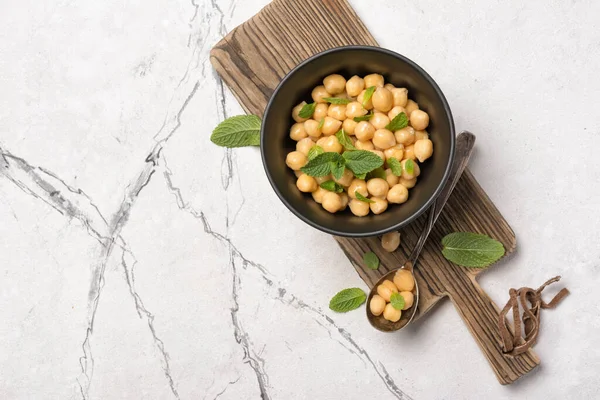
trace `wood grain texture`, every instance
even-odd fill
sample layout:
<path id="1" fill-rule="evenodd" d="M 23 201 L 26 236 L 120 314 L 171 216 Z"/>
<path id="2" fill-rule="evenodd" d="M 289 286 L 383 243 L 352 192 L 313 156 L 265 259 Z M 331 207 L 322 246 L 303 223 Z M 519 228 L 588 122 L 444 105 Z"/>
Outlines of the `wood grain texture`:
<path id="1" fill-rule="evenodd" d="M 283 76 L 304 59 L 330 48 L 353 44 L 378 45 L 346 0 L 275 0 L 254 17 L 232 31 L 211 50 L 211 62 L 247 113 L 262 115 L 269 98 Z M 463 268 L 448 262 L 441 254 L 441 238 L 450 232 L 467 231 L 487 234 L 503 242 L 507 255 L 514 251 L 516 243 L 513 231 L 470 172 L 466 170 L 436 224 L 419 260 L 415 275 L 419 285 L 420 295 L 417 318 L 423 316 L 443 297 L 449 296 L 501 383 L 511 383 L 536 367 L 540 361 L 532 350 L 518 357 L 509 357 L 502 353 L 497 323 L 499 309 L 474 280 L 480 270 Z M 402 244 L 399 250 L 392 254 L 382 251 L 379 238 L 355 239 L 335 238 L 361 277 L 370 287 L 384 274 L 404 262 L 417 240 L 425 219 L 421 217 L 402 231 Z M 377 272 L 362 266 L 362 256 L 367 251 L 374 251 L 380 258 L 381 266 Z M 340 21 L 354 21 L 350 24 L 344 24 Z"/>

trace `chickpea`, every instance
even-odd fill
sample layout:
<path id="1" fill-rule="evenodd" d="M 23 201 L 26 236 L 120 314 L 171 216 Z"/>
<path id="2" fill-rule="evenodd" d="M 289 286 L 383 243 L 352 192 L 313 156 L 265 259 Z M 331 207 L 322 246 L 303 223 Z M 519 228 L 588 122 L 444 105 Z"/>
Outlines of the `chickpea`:
<path id="1" fill-rule="evenodd" d="M 391 90 L 393 95 L 394 102 L 394 106 L 399 106 L 406 107 L 408 100 L 408 90 L 405 88 L 396 88 Z"/>
<path id="2" fill-rule="evenodd" d="M 328 93 L 335 94 L 339 94 L 345 91 L 346 85 L 346 79 L 342 76 L 338 74 L 332 74 L 323 79 L 323 84 Z"/>
<path id="3" fill-rule="evenodd" d="M 432 141 L 428 139 L 422 140 L 417 140 L 414 145 L 414 154 L 419 161 L 419 162 L 423 162 L 430 157 L 433 153 L 433 145 Z"/>
<path id="4" fill-rule="evenodd" d="M 371 140 L 372 139 L 375 132 L 375 128 L 367 121 L 362 121 L 357 124 L 357 125 L 355 129 L 355 135 L 358 140 L 363 141 Z"/>
<path id="5" fill-rule="evenodd" d="M 345 192 L 343 192 L 339 194 L 340 197 L 342 202 L 342 206 L 341 210 L 345 210 L 346 209 L 349 202 L 349 198 L 347 193 Z"/>
<path id="6" fill-rule="evenodd" d="M 393 171 L 389 168 L 385 170 L 386 176 L 386 180 L 390 188 L 397 184 L 398 184 L 399 180 L 399 177 L 398 177 L 391 172 Z"/>
<path id="7" fill-rule="evenodd" d="M 415 285 L 414 278 L 411 272 L 405 269 L 399 269 L 396 273 L 393 279 L 393 282 L 400 292 L 407 291 L 412 291 Z"/>
<path id="8" fill-rule="evenodd" d="M 320 187 L 318 187 L 316 191 L 312 192 L 312 196 L 315 202 L 321 204 L 324 196 L 327 193 L 332 193 Z"/>
<path id="9" fill-rule="evenodd" d="M 382 149 L 388 149 L 396 145 L 395 134 L 390 131 L 386 129 L 380 129 L 375 132 L 373 136 L 372 141 L 375 147 Z"/>
<path id="10" fill-rule="evenodd" d="M 305 174 L 301 174 L 296 183 L 296 185 L 301 192 L 310 193 L 308 192 L 313 192 L 318 189 L 317 188 L 318 186 L 316 180 L 312 177 Z"/>
<path id="11" fill-rule="evenodd" d="M 346 82 L 346 90 L 349 96 L 354 97 L 358 96 L 365 88 L 365 84 L 364 80 L 360 77 L 355 75 Z"/>
<path id="12" fill-rule="evenodd" d="M 367 197 L 368 197 L 369 193 L 368 194 L 367 184 L 364 180 L 355 178 L 357 179 L 352 180 L 350 185 L 348 189 L 348 194 L 352 199 L 356 199 L 356 197 L 355 192 L 359 192 L 362 196 Z"/>
<path id="13" fill-rule="evenodd" d="M 324 98 L 331 97 L 333 96 L 326 90 L 324 86 L 321 85 L 314 88 L 311 94 L 313 101 L 317 103 L 326 103 L 326 101 L 322 99 Z"/>
<path id="14" fill-rule="evenodd" d="M 393 96 L 391 92 L 387 89 L 383 87 L 378 87 L 372 97 L 373 107 L 377 110 L 383 112 L 387 112 L 391 110 L 393 106 Z"/>
<path id="15" fill-rule="evenodd" d="M 371 298 L 370 305 L 369 303 L 371 313 L 375 316 L 378 316 L 382 314 L 386 305 L 386 301 L 380 296 L 379 295 L 375 295 Z"/>
<path id="16" fill-rule="evenodd" d="M 300 152 L 305 155 L 307 156 L 310 150 L 314 145 L 315 147 L 315 142 L 313 142 L 311 138 L 305 138 L 300 140 L 299 140 L 296 145 L 296 151 Z"/>
<path id="17" fill-rule="evenodd" d="M 372 212 L 377 215 L 382 213 L 386 211 L 388 206 L 388 204 L 387 200 L 376 197 L 372 197 L 371 200 L 375 202 L 369 204 L 369 206 Z"/>
<path id="18" fill-rule="evenodd" d="M 342 121 L 346 120 L 346 105 L 331 104 L 329 107 L 328 112 L 328 116 L 335 119 Z"/>
<path id="19" fill-rule="evenodd" d="M 396 88 L 395 87 L 394 85 L 390 83 L 387 83 L 383 86 L 387 89 L 391 91 Z"/>
<path id="20" fill-rule="evenodd" d="M 422 130 L 426 129 L 429 124 L 429 115 L 425 112 L 419 109 L 415 109 L 410 115 L 410 122 L 411 126 L 417 130 Z"/>
<path id="21" fill-rule="evenodd" d="M 357 216 L 362 217 L 363 217 L 369 214 L 370 208 L 368 203 L 356 199 L 352 199 L 349 203 L 349 207 L 352 213 Z"/>
<path id="22" fill-rule="evenodd" d="M 412 144 L 410 145 L 405 147 L 404 152 L 404 159 L 409 159 L 416 160 L 416 156 L 414 154 L 414 144 Z"/>
<path id="23" fill-rule="evenodd" d="M 403 159 L 404 150 L 404 146 L 401 144 L 396 144 L 396 145 L 385 150 L 384 149 L 384 154 L 386 158 L 386 161 L 393 157 L 400 161 Z"/>
<path id="24" fill-rule="evenodd" d="M 355 101 L 346 105 L 346 117 L 350 119 L 361 116 L 367 114 L 367 111 L 360 102 Z"/>
<path id="25" fill-rule="evenodd" d="M 333 177 L 333 180 L 337 183 L 345 187 L 349 187 L 353 181 L 354 175 L 349 169 L 345 169 L 343 174 L 341 178 L 339 179 Z"/>
<path id="26" fill-rule="evenodd" d="M 341 153 L 343 149 L 343 147 L 339 142 L 336 136 L 333 135 L 319 139 L 318 144 L 318 145 L 322 147 L 325 152 L 328 152 Z"/>
<path id="27" fill-rule="evenodd" d="M 382 75 L 378 74 L 370 74 L 364 77 L 364 83 L 366 88 L 372 87 L 373 86 L 380 87 L 384 88 L 384 78 Z"/>
<path id="28" fill-rule="evenodd" d="M 389 252 L 393 252 L 399 247 L 400 243 L 400 233 L 396 231 L 392 231 L 394 232 L 389 232 L 383 235 L 381 240 L 383 249 Z"/>
<path id="29" fill-rule="evenodd" d="M 400 177 L 399 181 L 399 185 L 400 184 L 408 189 L 409 189 L 413 188 L 416 184 L 417 180 L 417 178 L 415 178 L 408 180 L 404 178 Z"/>
<path id="30" fill-rule="evenodd" d="M 388 303 L 385 307 L 383 313 L 383 317 L 387 320 L 391 322 L 396 322 L 400 320 L 402 312 L 401 311 L 394 308 L 391 303 Z"/>
<path id="31" fill-rule="evenodd" d="M 342 124 L 342 129 L 344 129 L 345 133 L 349 135 L 354 135 L 354 132 L 356 127 L 358 123 L 352 119 L 345 119 Z"/>
<path id="32" fill-rule="evenodd" d="M 293 170 L 298 170 L 304 166 L 308 161 L 307 156 L 302 153 L 298 151 L 293 151 L 289 153 L 288 154 L 286 158 L 286 165 Z"/>
<path id="33" fill-rule="evenodd" d="M 389 111 L 388 116 L 390 120 L 392 120 L 398 115 L 403 112 L 406 113 L 406 110 L 401 106 L 395 106 Z"/>
<path id="34" fill-rule="evenodd" d="M 390 122 L 390 120 L 386 114 L 382 113 L 376 112 L 370 120 L 369 122 L 377 129 L 382 129 L 386 127 Z"/>
<path id="35" fill-rule="evenodd" d="M 414 303 L 414 296 L 412 292 L 410 291 L 402 291 L 401 290 L 400 295 L 404 298 L 405 304 L 402 310 L 406 310 L 410 308 Z"/>
<path id="36" fill-rule="evenodd" d="M 409 118 L 413 111 L 418 110 L 419 108 L 418 104 L 412 100 L 408 100 L 405 106 L 407 116 L 409 116 Z"/>
<path id="37" fill-rule="evenodd" d="M 409 160 L 403 160 L 402 162 L 401 160 L 402 170 L 402 177 L 406 179 L 412 179 L 419 176 L 420 174 L 420 168 L 417 162 L 413 160 L 413 172 L 409 173 L 406 168 L 406 162 Z"/>
<path id="38" fill-rule="evenodd" d="M 341 121 L 335 119 L 328 116 L 324 118 L 324 122 L 321 130 L 322 134 L 327 136 L 332 135 L 339 131 L 341 127 L 342 123 Z"/>
<path id="39" fill-rule="evenodd" d="M 369 140 L 365 141 L 357 140 L 355 144 L 355 147 L 359 150 L 372 150 L 375 148 L 374 147 L 373 143 Z"/>
<path id="40" fill-rule="evenodd" d="M 367 190 L 371 195 L 376 197 L 385 198 L 389 190 L 389 186 L 386 180 L 381 178 L 371 178 L 367 183 Z"/>
<path id="41" fill-rule="evenodd" d="M 389 203 L 400 204 L 405 203 L 408 199 L 408 189 L 404 186 L 400 184 L 397 184 L 392 187 L 389 190 L 386 197 Z"/>
<path id="42" fill-rule="evenodd" d="M 322 207 L 326 210 L 331 213 L 335 213 L 340 210 L 341 210 L 342 206 L 342 202 L 341 198 L 338 194 L 333 192 L 328 191 L 324 195 L 322 199 Z"/>
<path id="43" fill-rule="evenodd" d="M 320 122 L 323 119 L 328 115 L 329 105 L 330 104 L 324 103 L 320 103 L 316 105 L 314 113 L 312 118 Z"/>
<path id="44" fill-rule="evenodd" d="M 304 128 L 304 124 L 302 123 L 296 123 L 291 127 L 290 132 L 290 138 L 293 140 L 298 141 L 307 137 L 307 134 Z"/>
<path id="45" fill-rule="evenodd" d="M 409 126 L 406 127 L 395 132 L 395 136 L 396 142 L 404 145 L 405 147 L 414 143 L 415 139 L 415 132 L 413 128 Z"/>
<path id="46" fill-rule="evenodd" d="M 384 161 L 385 161 L 385 156 L 383 152 L 378 150 L 367 150 L 378 156 Z"/>
<path id="47" fill-rule="evenodd" d="M 301 118 L 299 115 L 300 110 L 304 107 L 303 106 L 307 104 L 305 101 L 303 101 L 292 109 L 292 118 L 297 122 L 303 122 L 307 120 L 307 118 Z"/>
<path id="48" fill-rule="evenodd" d="M 416 129 L 415 134 L 415 139 L 416 141 L 420 140 L 429 139 L 429 135 L 427 131 L 425 130 L 421 130 L 417 131 Z"/>
<path id="49" fill-rule="evenodd" d="M 393 282 L 388 280 L 384 280 L 384 282 L 377 287 L 377 291 L 378 295 L 382 297 L 386 302 L 390 301 L 391 294 L 399 292 L 397 288 Z"/>
<path id="50" fill-rule="evenodd" d="M 364 99 L 365 100 L 366 89 L 359 94 L 357 98 L 357 102 L 358 102 L 363 105 L 363 106 L 366 110 L 370 110 L 373 109 L 372 97 L 367 101 L 365 103 Z"/>
<path id="51" fill-rule="evenodd" d="M 318 127 L 321 123 L 313 119 L 308 119 L 310 120 L 305 121 L 303 126 L 306 134 L 312 138 L 316 138 L 320 137 L 322 133 L 322 129 Z"/>

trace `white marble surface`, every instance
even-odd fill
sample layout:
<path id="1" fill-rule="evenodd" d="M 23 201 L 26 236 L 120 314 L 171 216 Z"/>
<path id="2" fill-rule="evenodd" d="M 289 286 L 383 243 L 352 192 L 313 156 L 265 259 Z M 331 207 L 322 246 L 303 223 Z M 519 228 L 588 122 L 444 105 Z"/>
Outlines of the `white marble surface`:
<path id="1" fill-rule="evenodd" d="M 0 387 L 2 399 L 257 399 L 478 399 L 599 399 L 600 325 L 597 291 L 600 284 L 600 212 L 597 207 L 600 193 L 600 115 L 598 111 L 600 54 L 599 3 L 591 1 L 469 2 L 350 1 L 380 43 L 417 61 L 436 78 L 451 103 L 458 129 L 470 129 L 479 137 L 472 170 L 513 227 L 519 240 L 518 255 L 482 276 L 481 284 L 498 304 L 505 302 L 509 286 L 536 285 L 559 273 L 573 293 L 558 309 L 544 313 L 537 351 L 543 364 L 529 376 L 508 387 L 501 387 L 451 304 L 444 302 L 411 332 L 396 337 L 370 329 L 361 311 L 338 315 L 326 308 L 330 296 L 344 287 L 366 287 L 332 239 L 295 219 L 270 190 L 256 149 L 222 150 L 208 142 L 210 131 L 222 118 L 242 112 L 240 107 L 215 74 L 208 60 L 208 51 L 224 34 L 260 10 L 268 0 L 117 1 L 47 2 L 4 0 L 0 5 Z"/>

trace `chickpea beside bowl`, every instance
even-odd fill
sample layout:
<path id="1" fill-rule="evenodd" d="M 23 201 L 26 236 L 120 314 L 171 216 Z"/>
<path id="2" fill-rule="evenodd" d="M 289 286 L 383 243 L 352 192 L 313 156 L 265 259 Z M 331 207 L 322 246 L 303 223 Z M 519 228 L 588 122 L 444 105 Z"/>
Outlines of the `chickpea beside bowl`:
<path id="1" fill-rule="evenodd" d="M 286 155 L 286 164 L 297 176 L 296 187 L 302 192 L 308 194 L 328 212 L 335 213 L 349 208 L 353 215 L 361 217 L 385 212 L 390 204 L 403 204 L 409 199 L 409 190 L 415 187 L 421 171 L 419 166 L 433 155 L 433 144 L 426 129 L 429 124 L 429 116 L 415 101 L 408 99 L 408 90 L 386 83 L 382 75 L 374 73 L 362 77 L 355 75 L 347 80 L 339 74 L 332 74 L 325 77 L 321 85 L 315 87 L 311 93 L 313 103 L 302 102 L 294 107 L 291 114 L 295 122 L 289 130 L 289 137 L 296 142 L 296 149 Z M 347 167 L 338 178 L 330 174 L 323 176 L 311 176 L 301 170 L 313 157 L 316 145 L 323 152 L 343 154 L 348 151 L 360 150 L 372 152 L 382 160 L 382 167 L 364 176 L 357 176 Z M 396 121 L 401 120 L 406 116 L 403 128 L 393 130 Z M 400 164 L 402 173 L 397 173 Z M 394 162 L 398 163 L 394 169 Z"/>

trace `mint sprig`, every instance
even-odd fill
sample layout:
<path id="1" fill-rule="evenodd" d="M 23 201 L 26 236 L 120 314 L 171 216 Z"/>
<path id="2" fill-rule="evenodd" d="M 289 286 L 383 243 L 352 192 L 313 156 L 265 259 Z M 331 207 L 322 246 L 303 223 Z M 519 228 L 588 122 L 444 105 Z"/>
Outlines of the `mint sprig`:
<path id="1" fill-rule="evenodd" d="M 408 126 L 408 119 L 407 115 L 403 112 L 401 112 L 392 119 L 388 125 L 386 125 L 385 129 L 387 129 L 393 132 L 404 128 Z"/>
<path id="2" fill-rule="evenodd" d="M 355 122 L 368 121 L 373 117 L 374 113 L 372 112 L 365 115 L 356 117 L 353 118 Z"/>
<path id="3" fill-rule="evenodd" d="M 210 139 L 213 143 L 219 146 L 231 148 L 250 146 L 260 146 L 260 140 L 261 119 L 254 115 L 242 115 L 229 118 L 223 121 L 214 129 Z"/>
<path id="4" fill-rule="evenodd" d="M 324 153 L 324 149 L 321 147 L 317 145 L 316 145 L 312 147 L 311 147 L 307 155 L 307 157 L 309 161 L 313 159 L 319 155 Z"/>
<path id="5" fill-rule="evenodd" d="M 337 193 L 340 193 L 344 191 L 344 187 L 336 182 L 332 180 L 327 180 L 329 181 L 321 182 L 320 187 L 326 190 Z"/>
<path id="6" fill-rule="evenodd" d="M 338 180 L 342 178 L 345 170 L 345 162 L 343 158 L 339 159 L 341 160 L 334 161 L 330 163 L 331 172 L 334 178 Z"/>
<path id="7" fill-rule="evenodd" d="M 379 258 L 377 256 L 374 252 L 371 251 L 364 254 L 363 259 L 364 264 L 369 268 L 373 270 L 377 270 L 379 266 L 380 262 Z"/>
<path id="8" fill-rule="evenodd" d="M 324 124 L 324 120 L 326 119 L 322 118 L 319 123 L 318 128 L 319 129 L 321 129 L 322 128 Z"/>
<path id="9" fill-rule="evenodd" d="M 467 232 L 458 232 L 449 234 L 442 239 L 443 248 L 442 253 L 446 259 L 458 265 L 466 267 L 479 268 L 486 267 L 500 259 L 505 253 L 504 246 L 500 242 L 485 235 Z"/>
<path id="10" fill-rule="evenodd" d="M 343 153 L 343 158 L 345 159 L 346 167 L 352 171 L 356 175 L 370 172 L 379 167 L 383 165 L 383 160 L 377 155 L 369 151 L 363 150 L 355 150 L 353 151 L 347 151 Z"/>
<path id="11" fill-rule="evenodd" d="M 321 99 L 329 103 L 339 105 L 344 105 L 348 104 L 353 101 L 352 100 L 343 98 L 333 97 L 325 97 Z"/>
<path id="12" fill-rule="evenodd" d="M 382 167 L 378 167 L 380 168 L 377 168 L 367 174 L 367 180 L 369 179 L 376 178 L 380 178 L 385 180 L 387 177 L 385 171 Z"/>
<path id="13" fill-rule="evenodd" d="M 402 165 L 400 161 L 396 158 L 392 157 L 387 160 L 387 163 L 391 170 L 394 175 L 398 177 L 402 175 Z"/>
<path id="14" fill-rule="evenodd" d="M 331 171 L 331 162 L 337 162 L 344 159 L 338 153 L 330 152 L 325 152 L 322 154 L 318 155 L 307 163 L 304 167 L 301 168 L 301 171 L 310 176 L 315 177 L 319 177 L 328 175 Z"/>
<path id="15" fill-rule="evenodd" d="M 408 159 L 405 163 L 404 167 L 407 173 L 411 175 L 414 173 L 414 163 L 412 159 Z"/>
<path id="16" fill-rule="evenodd" d="M 402 310 L 405 306 L 405 300 L 403 296 L 400 293 L 396 292 L 397 293 L 393 293 L 390 297 L 390 304 L 391 302 L 393 308 L 397 310 Z"/>
<path id="17" fill-rule="evenodd" d="M 355 195 L 357 200 L 368 203 L 374 203 L 376 202 L 364 196 L 360 193 L 357 191 L 355 191 Z"/>
<path id="18" fill-rule="evenodd" d="M 302 118 L 310 118 L 314 113 L 317 104 L 318 103 L 314 102 L 313 103 L 309 103 L 304 105 L 297 115 Z"/>
<path id="19" fill-rule="evenodd" d="M 363 102 L 362 104 L 365 108 L 369 101 L 372 97 L 376 89 L 376 86 L 372 86 L 368 88 L 367 88 L 363 97 Z"/>
<path id="20" fill-rule="evenodd" d="M 358 308 L 362 304 L 366 301 L 366 294 L 362 289 L 358 288 L 350 288 L 342 290 L 338 293 L 330 300 L 329 307 L 333 311 L 342 313 L 350 311 Z"/>
<path id="21" fill-rule="evenodd" d="M 351 140 L 349 136 L 345 133 L 344 129 L 339 130 L 335 135 L 341 145 L 347 150 L 356 150 L 356 149 Z"/>

